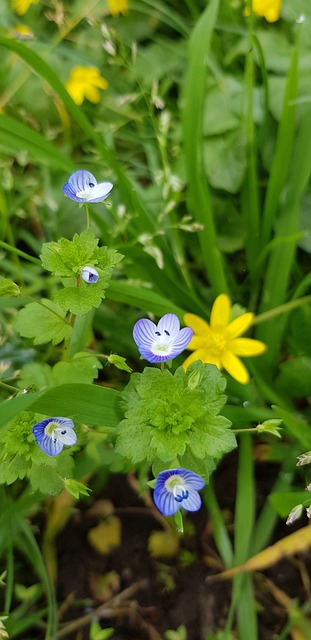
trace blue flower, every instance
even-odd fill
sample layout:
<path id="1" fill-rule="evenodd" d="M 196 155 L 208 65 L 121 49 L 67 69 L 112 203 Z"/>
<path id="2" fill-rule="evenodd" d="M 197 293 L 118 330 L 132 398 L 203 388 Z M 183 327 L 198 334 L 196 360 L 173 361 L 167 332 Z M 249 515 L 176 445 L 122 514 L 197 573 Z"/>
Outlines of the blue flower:
<path id="1" fill-rule="evenodd" d="M 193 329 L 186 327 L 180 330 L 180 324 L 176 314 L 165 314 L 160 320 L 157 326 L 150 319 L 142 319 L 137 321 L 133 330 L 133 337 L 138 347 L 141 356 L 151 363 L 169 360 L 177 356 L 187 347 L 191 340 L 193 335 Z"/>
<path id="2" fill-rule="evenodd" d="M 82 270 L 82 278 L 86 283 L 90 284 L 94 284 L 98 281 L 99 277 L 97 270 L 91 267 L 87 266 L 84 266 Z"/>
<path id="3" fill-rule="evenodd" d="M 102 202 L 109 194 L 113 188 L 113 184 L 109 182 L 98 183 L 95 177 L 87 170 L 78 170 L 70 175 L 67 183 L 63 187 L 63 193 L 69 198 L 74 201 L 82 203 L 89 202 L 93 203 Z"/>
<path id="4" fill-rule="evenodd" d="M 165 516 L 170 516 L 176 513 L 182 507 L 189 511 L 196 511 L 200 509 L 201 505 L 201 498 L 197 491 L 204 487 L 205 482 L 201 476 L 189 470 L 182 468 L 176 468 L 163 471 L 159 475 L 156 480 L 153 498 L 156 505 L 159 510 Z"/>
<path id="5" fill-rule="evenodd" d="M 70 419 L 62 417 L 54 417 L 43 420 L 32 427 L 32 432 L 39 446 L 46 455 L 54 456 L 58 455 L 62 450 L 64 445 L 72 445 L 76 443 L 77 439 L 76 433 L 73 431 L 74 427 L 74 422 Z"/>

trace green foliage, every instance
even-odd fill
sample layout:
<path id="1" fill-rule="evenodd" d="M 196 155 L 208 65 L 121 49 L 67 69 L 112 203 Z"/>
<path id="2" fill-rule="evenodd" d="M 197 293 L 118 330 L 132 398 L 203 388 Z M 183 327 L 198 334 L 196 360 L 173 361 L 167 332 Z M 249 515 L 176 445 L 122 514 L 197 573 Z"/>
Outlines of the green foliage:
<path id="1" fill-rule="evenodd" d="M 230 421 L 219 414 L 226 401 L 226 397 L 223 393 L 226 385 L 226 380 L 214 365 L 204 365 L 200 362 L 191 364 L 186 373 L 182 367 L 178 368 L 173 376 L 168 370 L 163 371 L 146 367 L 142 374 L 133 374 L 129 383 L 122 395 L 122 407 L 126 418 L 119 424 L 116 450 L 135 464 L 147 460 L 157 466 L 165 463 L 164 469 L 174 464 L 185 468 L 191 456 L 191 470 L 209 477 L 211 466 L 227 452 L 236 446 L 235 436 L 230 430 Z"/>
<path id="2" fill-rule="evenodd" d="M 56 294 L 55 299 L 62 309 L 77 315 L 86 314 L 93 307 L 98 307 L 105 296 L 105 290 L 108 286 L 112 271 L 115 265 L 122 259 L 122 255 L 116 251 L 107 247 L 98 247 L 99 240 L 95 236 L 93 230 L 87 229 L 80 234 L 75 234 L 72 241 L 62 238 L 57 242 L 46 243 L 43 247 L 41 257 L 43 267 L 58 277 L 63 279 L 64 288 Z M 81 278 L 81 272 L 84 266 L 96 267 L 99 275 L 98 281 L 90 285 Z"/>
<path id="3" fill-rule="evenodd" d="M 65 449 L 60 455 L 53 457 L 47 456 L 38 446 L 32 433 L 32 426 L 41 420 L 42 416 L 29 412 L 23 412 L 7 425 L 3 438 L 3 444 L 0 461 L 0 484 L 11 484 L 18 479 L 22 479 L 27 476 L 34 490 L 39 491 L 44 495 L 57 494 L 61 491 L 64 485 L 64 479 L 72 476 L 74 468 L 71 451 Z"/>
<path id="4" fill-rule="evenodd" d="M 59 305 L 47 299 L 43 299 L 39 302 L 34 302 L 27 304 L 24 308 L 19 311 L 15 324 L 16 329 L 22 337 L 32 338 L 35 345 L 45 344 L 51 341 L 54 346 L 69 338 L 72 332 L 72 328 L 65 319 L 65 313 Z"/>
<path id="5" fill-rule="evenodd" d="M 26 522 L 27 514 L 44 496 L 57 495 L 65 486 L 75 499 L 89 493 L 81 478 L 91 475 L 94 494 L 110 472 L 138 471 L 141 490 L 151 464 L 154 475 L 172 465 L 184 466 L 209 479 L 219 459 L 237 444 L 224 414 L 233 420 L 239 439 L 238 479 L 234 515 L 235 540 L 228 534 L 226 522 L 210 483 L 203 492 L 219 554 L 227 567 L 238 564 L 268 545 L 278 512 L 283 519 L 296 504 L 307 504 L 309 493 L 291 489 L 298 453 L 310 450 L 310 326 L 311 318 L 309 289 L 311 132 L 310 89 L 310 5 L 303 0 L 283 0 L 279 22 L 268 24 L 264 18 L 243 15 L 242 2 L 198 1 L 131 1 L 126 15 L 110 16 L 107 2 L 88 6 L 75 0 L 47 13 L 35 2 L 20 19 L 14 11 L 14 3 L 4 3 L 0 41 L 2 65 L 0 131 L 0 242 L 2 275 L 0 279 L 0 340 L 1 442 L 0 483 L 9 485 L 0 513 L 0 548 L 8 552 L 5 609 L 9 611 L 13 592 L 12 539 L 38 572 L 47 597 L 48 619 L 40 588 L 36 597 L 19 589 L 25 600 L 5 621 L 10 637 L 35 637 L 39 630 L 46 640 L 56 637 L 56 608 L 38 546 Z M 197 313 L 207 320 L 216 295 L 227 290 L 236 306 L 255 313 L 254 334 L 268 344 L 267 354 L 250 361 L 251 382 L 244 386 L 229 379 L 225 407 L 224 378 L 213 366 L 195 364 L 188 371 L 147 369 L 135 374 L 119 398 L 132 370 L 143 367 L 132 340 L 132 324 L 143 314 L 177 313 L 181 323 L 185 312 Z M 257 639 L 257 610 L 251 575 L 234 580 L 232 602 L 224 630 L 215 630 L 212 638 Z M 76 167 L 87 168 L 100 180 L 111 180 L 115 185 L 107 205 L 89 205 L 90 229 L 84 231 L 80 206 L 65 198 L 60 187 Z M 44 416 L 65 415 L 81 425 L 78 447 L 66 448 L 55 459 L 44 455 L 33 438 L 30 427 Z M 76 105 L 64 86 L 74 65 L 97 66 L 109 84 L 99 103 Z M 277 460 L 280 470 L 272 495 L 257 515 L 255 478 L 261 473 L 260 462 L 254 462 L 250 432 L 265 443 L 266 463 Z M 84 265 L 97 268 L 99 282 L 87 285 L 80 276 Z M 93 622 L 89 634 L 98 640 L 114 633 Z M 18 33 L 18 21 L 31 28 L 36 37 L 22 41 Z M 122 256 L 126 256 L 114 281 L 109 278 Z M 185 636 L 182 626 L 164 636 Z M 276 446 L 266 434 L 280 435 Z M 292 627 L 299 620 L 289 612 Z M 174 522 L 181 530 L 181 513 Z M 32 339 L 31 349 L 21 338 Z"/>
<path id="6" fill-rule="evenodd" d="M 16 296 L 20 295 L 20 288 L 12 281 L 8 279 L 1 276 L 0 277 L 0 296 Z"/>

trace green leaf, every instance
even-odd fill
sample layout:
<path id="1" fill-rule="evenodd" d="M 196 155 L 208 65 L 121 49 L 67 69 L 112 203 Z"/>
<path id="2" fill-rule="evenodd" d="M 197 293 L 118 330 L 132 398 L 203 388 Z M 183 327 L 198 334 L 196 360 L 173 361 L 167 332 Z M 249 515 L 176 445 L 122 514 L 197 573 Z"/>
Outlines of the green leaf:
<path id="1" fill-rule="evenodd" d="M 188 368 L 187 372 L 180 366 L 173 375 L 167 370 L 146 367 L 142 374 L 133 374 L 129 383 L 122 394 L 121 405 L 124 411 L 125 418 L 118 427 L 116 450 L 134 463 L 146 460 L 153 463 L 153 469 L 159 469 L 165 461 L 167 467 L 179 460 L 183 460 L 187 453 L 192 456 L 192 470 L 197 471 L 197 467 L 202 468 L 201 459 L 209 458 L 209 463 L 204 468 L 206 478 L 215 464 L 211 459 L 216 460 L 236 446 L 235 436 L 229 428 L 231 424 L 225 417 L 217 415 L 225 403 L 226 397 L 223 392 L 227 382 L 215 366 L 196 362 Z"/>
<path id="2" fill-rule="evenodd" d="M 119 392 L 113 389 L 99 386 L 77 383 L 79 384 L 67 384 L 55 387 L 47 391 L 34 401 L 28 409 L 50 416 L 61 415 L 59 416 L 70 417 L 76 422 L 96 426 L 101 426 L 116 427 L 119 422 L 119 417 L 117 411 L 117 403 L 120 396 Z"/>
<path id="3" fill-rule="evenodd" d="M 47 416 L 53 416 L 57 415 L 74 418 L 78 423 L 84 423 L 95 426 L 101 426 L 116 427 L 119 422 L 119 417 L 117 409 L 117 403 L 120 397 L 120 393 L 116 390 L 100 386 L 85 384 L 66 384 L 46 391 L 26 394 L 22 394 L 16 398 L 1 403 L 0 420 L 0 429 L 5 427 L 8 422 L 25 410 L 38 412 Z"/>
<path id="4" fill-rule="evenodd" d="M 102 365 L 96 357 L 87 353 L 82 352 L 75 354 L 71 362 L 58 362 L 53 368 L 53 377 L 56 383 L 61 385 L 69 383 L 78 383 L 93 384 L 94 379 L 98 377 L 98 370 L 102 368 Z"/>
<path id="5" fill-rule="evenodd" d="M 1 151 L 7 153 L 12 157 L 12 150 L 18 152 L 22 149 L 27 150 L 30 155 L 35 161 L 44 162 L 47 166 L 56 168 L 60 171 L 69 172 L 73 170 L 73 165 L 70 159 L 66 157 L 63 150 L 61 151 L 39 133 L 19 122 L 16 119 L 4 114 L 0 114 L 0 125 Z"/>
<path id="6" fill-rule="evenodd" d="M 241 186 L 244 177 L 246 166 L 246 143 L 244 134 L 239 130 L 220 136 L 206 139 L 204 145 L 204 162 L 206 171 L 211 185 L 217 189 L 222 189 L 230 193 L 237 193 Z"/>
<path id="7" fill-rule="evenodd" d="M 311 496 L 310 492 L 304 491 L 292 491 L 288 492 L 278 492 L 272 493 L 269 497 L 269 501 L 277 512 L 282 518 L 287 517 L 290 512 L 296 505 L 301 504 L 308 506 L 311 502 Z"/>
<path id="8" fill-rule="evenodd" d="M 93 308 L 97 308 L 105 297 L 105 290 L 108 286 L 108 281 L 104 279 L 101 269 L 97 269 L 99 276 L 99 280 L 95 283 L 90 284 L 86 283 L 82 280 L 79 281 L 79 287 L 76 283 L 72 286 L 70 283 L 74 283 L 73 279 L 67 279 L 64 283 L 64 288 L 59 291 L 55 296 L 55 300 L 62 308 L 65 312 L 69 311 L 75 315 L 85 315 Z"/>
<path id="9" fill-rule="evenodd" d="M 84 266 L 94 266 L 98 261 L 93 262 L 94 258 L 94 253 L 97 248 L 98 240 L 95 236 L 93 231 L 89 229 L 84 231 L 80 234 L 75 234 L 72 241 L 62 237 L 58 242 L 45 243 L 42 248 L 42 253 L 40 257 L 44 268 L 59 277 L 70 277 L 74 275 L 78 275 Z"/>
<path id="10" fill-rule="evenodd" d="M 292 358 L 280 365 L 280 373 L 276 383 L 278 388 L 284 391 L 292 397 L 303 398 L 307 397 L 311 395 L 311 358 L 302 356 L 296 358 Z"/>
<path id="11" fill-rule="evenodd" d="M 34 490 L 39 490 L 41 493 L 49 495 L 58 495 L 62 490 L 64 486 L 64 479 L 72 476 L 74 469 L 74 462 L 69 451 L 63 451 L 56 457 L 51 459 L 50 457 L 45 456 L 46 463 L 33 463 L 28 475 L 32 486 Z M 51 460 L 53 464 L 50 464 Z"/>
<path id="12" fill-rule="evenodd" d="M 22 370 L 21 376 L 18 383 L 20 388 L 24 389 L 31 388 L 39 389 L 40 390 L 52 386 L 54 382 L 53 379 L 52 368 L 48 364 L 44 363 L 29 363 L 24 366 Z"/>
<path id="13" fill-rule="evenodd" d="M 120 356 L 117 354 L 111 354 L 111 355 L 107 357 L 107 361 L 118 369 L 131 373 L 132 371 L 131 367 L 128 366 L 124 357 Z"/>
<path id="14" fill-rule="evenodd" d="M 12 281 L 8 279 L 1 276 L 0 277 L 0 295 L 1 297 L 10 296 L 16 296 L 20 295 L 20 288 Z"/>
<path id="15" fill-rule="evenodd" d="M 41 303 L 37 302 L 30 303 L 24 308 L 19 311 L 15 324 L 16 329 L 22 337 L 33 338 L 35 345 L 45 344 L 49 342 L 55 345 L 70 337 L 72 328 L 65 319 L 65 313 L 57 304 L 47 299 L 42 299 Z"/>
<path id="16" fill-rule="evenodd" d="M 80 234 L 75 234 L 72 241 L 62 237 L 58 242 L 47 243 L 43 245 L 41 257 L 43 267 L 57 276 L 65 279 L 63 283 L 65 288 L 58 292 L 55 297 L 55 301 L 59 304 L 64 311 L 69 311 L 76 315 L 83 315 L 87 313 L 93 308 L 97 308 L 105 296 L 104 292 L 108 285 L 114 266 L 124 257 L 115 250 L 104 247 L 98 247 L 98 240 L 91 229 L 87 229 Z M 81 279 L 81 272 L 84 266 L 96 267 L 99 277 L 98 282 L 90 284 Z"/>

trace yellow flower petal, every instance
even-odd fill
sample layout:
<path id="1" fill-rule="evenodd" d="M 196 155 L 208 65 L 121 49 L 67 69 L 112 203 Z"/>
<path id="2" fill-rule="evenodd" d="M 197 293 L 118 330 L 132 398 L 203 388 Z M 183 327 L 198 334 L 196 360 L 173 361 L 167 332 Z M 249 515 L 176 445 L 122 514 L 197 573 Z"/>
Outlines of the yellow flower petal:
<path id="1" fill-rule="evenodd" d="M 127 13 L 128 9 L 128 0 L 108 0 L 108 5 L 111 15 L 115 16 L 121 13 L 125 15 Z"/>
<path id="2" fill-rule="evenodd" d="M 81 105 L 84 99 L 85 98 L 94 104 L 100 103 L 100 94 L 99 89 L 106 89 L 108 86 L 108 82 L 101 76 L 99 71 L 96 67 L 88 66 L 90 67 L 78 65 L 71 70 L 69 79 L 65 85 L 68 92 L 76 104 Z"/>
<path id="3" fill-rule="evenodd" d="M 256 340 L 248 338 L 236 338 L 231 342 L 230 347 L 231 351 L 236 355 L 241 356 L 255 356 L 260 355 L 266 351 L 267 347 L 263 342 Z"/>
<path id="4" fill-rule="evenodd" d="M 223 354 L 221 358 L 222 364 L 224 368 L 232 377 L 242 384 L 247 384 L 249 381 L 249 375 L 247 370 L 244 365 L 238 357 L 231 352 L 227 351 L 227 352 Z"/>
<path id="5" fill-rule="evenodd" d="M 198 316 L 194 314 L 190 313 L 186 313 L 183 318 L 185 325 L 193 329 L 194 333 L 199 335 L 200 336 L 204 336 L 208 333 L 210 332 L 210 328 L 207 322 Z"/>
<path id="6" fill-rule="evenodd" d="M 265 18 L 269 22 L 274 22 L 278 20 L 280 16 L 282 0 L 253 0 L 252 3 L 253 12 L 257 15 Z"/>
<path id="7" fill-rule="evenodd" d="M 222 368 L 221 365 L 219 358 L 215 358 L 214 356 L 209 354 L 206 349 L 202 348 L 201 348 L 192 353 L 185 361 L 182 365 L 185 370 L 187 370 L 187 369 L 191 363 L 199 360 L 203 363 L 214 364 L 220 369 Z"/>
<path id="8" fill-rule="evenodd" d="M 97 87 L 89 85 L 90 86 L 85 87 L 84 93 L 86 98 L 92 103 L 97 105 L 100 101 L 100 93 Z"/>
<path id="9" fill-rule="evenodd" d="M 229 322 L 230 318 L 231 302 L 229 297 L 225 294 L 220 294 L 215 300 L 211 312 L 210 324 L 212 329 L 215 329 L 219 331 L 227 326 Z"/>
<path id="10" fill-rule="evenodd" d="M 195 335 L 194 335 L 187 347 L 190 351 L 194 351 L 203 348 L 205 348 L 205 340 L 203 336 Z"/>
<path id="11" fill-rule="evenodd" d="M 65 87 L 72 99 L 77 105 L 81 105 L 83 103 L 84 97 L 84 93 L 80 85 L 76 83 L 68 82 L 65 85 Z"/>
<path id="12" fill-rule="evenodd" d="M 226 333 L 230 338 L 234 338 L 238 337 L 244 333 L 252 324 L 254 319 L 254 314 L 249 312 L 241 315 L 234 320 L 228 325 L 226 329 Z"/>
<path id="13" fill-rule="evenodd" d="M 12 0 L 12 7 L 15 12 L 19 15 L 24 15 L 28 10 L 31 5 L 39 2 L 39 0 Z"/>

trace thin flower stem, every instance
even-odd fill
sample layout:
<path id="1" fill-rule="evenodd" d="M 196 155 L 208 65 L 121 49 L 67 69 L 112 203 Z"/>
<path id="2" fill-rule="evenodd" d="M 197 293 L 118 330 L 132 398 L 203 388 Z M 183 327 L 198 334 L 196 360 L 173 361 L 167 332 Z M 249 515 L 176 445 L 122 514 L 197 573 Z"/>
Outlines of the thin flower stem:
<path id="1" fill-rule="evenodd" d="M 87 203 L 85 203 L 86 219 L 86 228 L 89 229 L 90 227 L 90 217 L 89 208 Z"/>
<path id="2" fill-rule="evenodd" d="M 160 364 L 161 371 L 164 372 L 165 368 L 165 364 L 166 363 L 162 362 Z"/>
<path id="3" fill-rule="evenodd" d="M 18 256 L 22 257 L 27 260 L 34 263 L 34 264 L 42 266 L 41 265 L 41 261 L 37 258 L 33 257 L 11 245 L 1 240 L 0 241 L 0 247 L 6 249 L 12 253 Z"/>
<path id="4" fill-rule="evenodd" d="M 251 433 L 258 432 L 256 427 L 251 427 L 253 428 L 237 429 L 233 429 L 232 431 L 235 435 L 241 433 Z"/>

